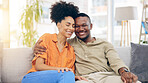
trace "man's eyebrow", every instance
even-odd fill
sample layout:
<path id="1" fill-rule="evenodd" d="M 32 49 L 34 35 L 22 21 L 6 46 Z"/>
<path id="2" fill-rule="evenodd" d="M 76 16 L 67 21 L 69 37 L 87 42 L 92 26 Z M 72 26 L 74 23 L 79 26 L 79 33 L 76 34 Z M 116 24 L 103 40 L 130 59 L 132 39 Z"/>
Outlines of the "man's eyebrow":
<path id="1" fill-rule="evenodd" d="M 86 23 L 82 23 L 84 24 L 80 24 L 83 25 L 88 24 Z M 77 25 L 79 24 L 74 24 Z"/>

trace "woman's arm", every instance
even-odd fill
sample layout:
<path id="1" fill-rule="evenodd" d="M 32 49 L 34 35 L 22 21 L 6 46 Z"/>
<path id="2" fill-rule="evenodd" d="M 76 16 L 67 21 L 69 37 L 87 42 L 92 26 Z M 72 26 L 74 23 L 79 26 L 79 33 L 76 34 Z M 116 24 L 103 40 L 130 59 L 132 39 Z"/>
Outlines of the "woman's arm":
<path id="1" fill-rule="evenodd" d="M 50 70 L 58 70 L 59 73 L 60 71 L 64 72 L 64 70 L 67 71 L 72 71 L 73 73 L 72 69 L 66 67 L 62 68 L 64 67 L 55 67 L 49 66 L 45 64 L 43 63 L 45 63 L 43 58 L 39 57 L 36 59 L 35 68 L 37 71 Z"/>
<path id="2" fill-rule="evenodd" d="M 50 70 L 57 70 L 57 68 L 55 67 L 51 67 L 45 64 L 43 63 L 45 63 L 43 58 L 39 57 L 36 59 L 35 68 L 37 71 Z"/>

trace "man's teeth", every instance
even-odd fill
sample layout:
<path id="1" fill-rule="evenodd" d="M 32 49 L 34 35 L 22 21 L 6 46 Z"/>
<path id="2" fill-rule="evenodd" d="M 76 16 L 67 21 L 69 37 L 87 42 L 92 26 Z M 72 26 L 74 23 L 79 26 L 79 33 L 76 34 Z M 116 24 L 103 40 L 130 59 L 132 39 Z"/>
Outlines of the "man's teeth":
<path id="1" fill-rule="evenodd" d="M 79 32 L 80 35 L 86 34 L 83 32 Z"/>

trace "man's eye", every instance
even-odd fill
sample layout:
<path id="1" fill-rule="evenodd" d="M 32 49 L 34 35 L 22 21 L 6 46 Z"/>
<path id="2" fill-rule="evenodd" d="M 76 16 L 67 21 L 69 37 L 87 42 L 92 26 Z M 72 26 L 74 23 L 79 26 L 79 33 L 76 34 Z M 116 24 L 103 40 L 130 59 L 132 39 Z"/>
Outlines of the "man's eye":
<path id="1" fill-rule="evenodd" d="M 88 25 L 82 25 L 82 27 L 86 27 Z"/>

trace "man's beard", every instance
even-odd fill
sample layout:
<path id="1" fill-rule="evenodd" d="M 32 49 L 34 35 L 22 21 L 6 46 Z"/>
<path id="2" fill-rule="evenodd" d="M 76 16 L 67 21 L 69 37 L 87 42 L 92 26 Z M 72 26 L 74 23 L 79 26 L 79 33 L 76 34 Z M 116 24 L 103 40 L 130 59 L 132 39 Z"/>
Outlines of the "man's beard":
<path id="1" fill-rule="evenodd" d="M 77 35 L 77 38 L 83 41 L 86 41 L 87 39 L 90 35 L 90 33 L 84 38 L 79 38 Z"/>

